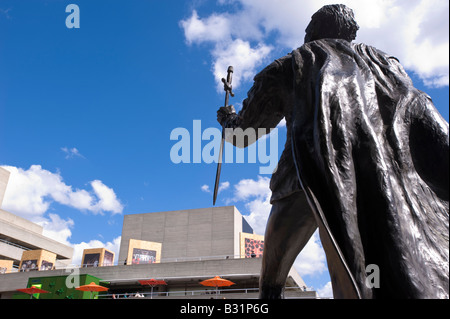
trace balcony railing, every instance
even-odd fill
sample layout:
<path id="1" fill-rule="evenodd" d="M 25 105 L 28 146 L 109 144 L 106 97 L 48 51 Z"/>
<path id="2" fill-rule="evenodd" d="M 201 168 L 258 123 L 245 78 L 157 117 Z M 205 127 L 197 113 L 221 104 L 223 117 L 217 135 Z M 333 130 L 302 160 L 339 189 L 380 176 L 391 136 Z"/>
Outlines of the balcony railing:
<path id="1" fill-rule="evenodd" d="M 151 292 L 117 293 L 119 294 L 114 293 L 102 294 L 98 295 L 98 299 L 122 299 L 155 298 L 181 298 L 185 297 L 189 298 L 194 297 L 198 297 L 214 299 L 224 299 L 238 295 L 249 295 L 248 298 L 258 298 L 259 292 L 259 288 L 249 288 L 231 289 L 227 288 L 222 290 L 197 290 L 167 291 L 163 292 L 157 291 Z M 310 288 L 306 289 L 299 287 L 285 287 L 285 299 L 294 298 L 302 298 L 309 299 L 313 296 L 306 294 L 302 297 L 301 292 L 313 291 Z"/>

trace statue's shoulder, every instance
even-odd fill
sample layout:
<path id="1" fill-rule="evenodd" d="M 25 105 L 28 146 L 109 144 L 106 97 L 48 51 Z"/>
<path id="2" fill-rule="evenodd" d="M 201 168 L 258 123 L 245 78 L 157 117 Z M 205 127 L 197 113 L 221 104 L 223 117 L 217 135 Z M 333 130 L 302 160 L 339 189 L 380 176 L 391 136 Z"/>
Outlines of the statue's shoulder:
<path id="1" fill-rule="evenodd" d="M 291 63 L 290 60 L 292 57 L 291 53 L 288 53 L 288 54 L 282 57 L 275 60 L 270 64 L 267 66 L 254 77 L 254 80 L 260 80 L 267 77 L 275 76 L 280 73 L 286 71 L 286 69 L 290 67 Z"/>
<path id="2" fill-rule="evenodd" d="M 383 51 L 373 46 L 362 43 L 353 43 L 351 44 L 354 50 L 355 51 L 361 54 L 367 55 L 378 60 L 383 61 L 396 60 L 394 61 L 400 62 L 398 58 Z"/>

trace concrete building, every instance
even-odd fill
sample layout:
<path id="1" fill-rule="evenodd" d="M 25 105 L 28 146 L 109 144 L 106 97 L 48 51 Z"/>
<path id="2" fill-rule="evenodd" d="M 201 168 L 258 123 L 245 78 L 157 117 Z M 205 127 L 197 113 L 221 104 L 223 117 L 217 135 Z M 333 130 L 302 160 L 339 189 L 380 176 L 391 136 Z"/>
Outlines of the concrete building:
<path id="1" fill-rule="evenodd" d="M 109 282 L 111 292 L 122 293 L 127 289 L 132 291 L 142 289 L 136 284 L 139 279 L 157 278 L 166 280 L 167 286 L 158 288 L 161 295 L 173 298 L 208 298 L 205 288 L 198 282 L 216 276 L 230 280 L 236 284 L 227 289 L 227 298 L 257 298 L 262 257 L 261 259 L 264 236 L 256 234 L 237 209 L 233 206 L 125 215 L 124 218 L 119 256 L 119 267 L 132 267 L 134 276 L 122 277 L 110 272 L 108 276 L 93 275 L 104 279 Z M 298 298 L 315 298 L 317 293 L 311 291 L 305 291 L 307 286 L 297 272 L 292 267 L 286 285 L 286 295 Z M 152 256 L 155 262 L 141 263 L 141 256 Z M 145 249 L 144 244 L 153 248 Z M 255 249 L 249 254 L 249 248 Z M 146 262 L 150 258 L 145 257 Z"/>
<path id="2" fill-rule="evenodd" d="M 3 275 L 0 285 L 0 293 L 3 298 L 11 298 L 18 287 L 26 287 L 30 281 L 39 282 L 39 277 L 46 278 L 50 276 L 89 275 L 98 278 L 109 287 L 109 292 L 102 298 L 120 297 L 138 292 L 150 298 L 150 287 L 142 286 L 138 281 L 152 278 L 166 281 L 167 285 L 154 288 L 153 298 L 162 298 L 207 299 L 215 297 L 215 288 L 201 286 L 201 281 L 217 276 L 230 280 L 234 285 L 220 290 L 220 296 L 229 299 L 238 299 L 257 298 L 259 293 L 258 288 L 262 257 L 260 259 L 263 242 L 263 236 L 255 234 L 244 218 L 234 206 L 126 215 L 123 222 L 122 237 L 117 265 L 109 266 L 98 263 L 98 267 L 60 268 L 55 270 L 14 273 Z M 295 269 L 291 269 L 286 284 L 285 297 L 290 298 L 317 298 L 316 292 L 305 289 L 306 285 Z M 249 252 L 248 247 L 260 249 Z"/>
<path id="3" fill-rule="evenodd" d="M 60 278 L 66 275 L 69 281 L 88 275 L 97 278 L 110 289 L 103 298 L 121 297 L 138 292 L 149 298 L 208 299 L 216 296 L 214 287 L 204 287 L 199 282 L 217 276 L 233 281 L 234 285 L 220 289 L 220 296 L 228 299 L 257 298 L 264 240 L 262 235 L 256 234 L 237 209 L 233 206 L 138 214 L 132 214 L 124 216 L 121 241 L 117 264 L 111 264 L 115 254 L 100 247 L 86 250 L 83 255 L 83 265 L 68 267 L 65 263 L 57 262 L 55 269 L 41 268 L 37 271 L 13 272 L 0 275 L 0 298 L 15 298 L 16 289 L 27 287 L 34 283 L 42 285 L 51 281 L 49 277 Z M 42 227 L 0 209 L 0 259 L 11 260 L 18 266 L 25 250 L 43 250 L 56 254 L 56 260 L 70 262 L 73 252 L 72 248 L 42 236 Z M 286 298 L 317 298 L 316 291 L 306 290 L 307 286 L 293 267 L 287 279 L 285 294 Z M 152 278 L 162 280 L 168 284 L 153 288 L 154 294 L 150 294 L 150 287 L 142 286 L 139 281 Z M 0 169 L 0 200 L 3 196 L 8 175 Z M 40 298 L 49 298 L 58 294 L 47 294 Z M 66 294 L 73 288 L 68 284 Z M 48 291 L 54 288 L 41 286 Z M 35 252 L 41 257 L 44 252 Z"/>
<path id="4" fill-rule="evenodd" d="M 130 239 L 160 243 L 162 244 L 161 259 L 164 263 L 168 261 L 197 259 L 203 257 L 226 257 L 231 258 L 240 257 L 241 253 L 241 234 L 254 234 L 253 230 L 240 213 L 233 205 L 226 207 L 219 207 L 139 214 L 126 215 L 123 222 L 122 237 L 119 255 L 119 262 L 127 259 Z"/>

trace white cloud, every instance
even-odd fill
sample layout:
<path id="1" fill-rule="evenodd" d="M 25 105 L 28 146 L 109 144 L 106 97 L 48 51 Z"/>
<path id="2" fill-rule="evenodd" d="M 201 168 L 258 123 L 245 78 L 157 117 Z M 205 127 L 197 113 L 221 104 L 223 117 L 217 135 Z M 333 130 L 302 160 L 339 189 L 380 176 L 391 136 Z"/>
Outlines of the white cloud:
<path id="1" fill-rule="evenodd" d="M 9 16 L 9 11 L 11 11 L 11 8 L 5 9 L 0 8 L 0 13 L 6 17 L 7 19 L 11 19 L 10 14 Z"/>
<path id="2" fill-rule="evenodd" d="M 62 147 L 61 150 L 66 154 L 65 158 L 68 159 L 74 158 L 76 157 L 85 158 L 79 151 L 77 148 L 72 148 Z"/>
<path id="3" fill-rule="evenodd" d="M 316 231 L 301 252 L 294 263 L 295 268 L 301 276 L 312 275 L 318 275 L 323 273 L 327 271 L 326 256 L 320 241 L 318 231 Z"/>
<path id="4" fill-rule="evenodd" d="M 373 1 L 369 2 L 357 1 L 343 1 L 354 9 L 357 20 L 361 27 L 356 41 L 366 43 L 397 57 L 406 69 L 415 73 L 423 80 L 426 85 L 440 87 L 449 85 L 449 2 L 445 0 L 418 0 L 410 1 L 400 0 L 392 1 Z M 372 24 L 367 24 L 367 21 L 372 21 Z"/>
<path id="5" fill-rule="evenodd" d="M 270 190 L 269 185 L 271 180 L 267 177 L 258 176 L 258 180 L 248 179 L 244 179 L 240 181 L 234 186 L 235 190 L 234 194 L 236 200 L 247 200 L 252 197 L 256 197 L 258 199 L 264 199 L 270 194 Z"/>
<path id="6" fill-rule="evenodd" d="M 243 30 L 242 22 L 249 20 L 242 17 L 228 14 L 218 14 L 214 13 L 206 18 L 200 18 L 194 9 L 191 17 L 180 22 L 180 26 L 183 28 L 186 40 L 189 45 L 195 44 L 210 43 L 214 44 L 211 53 L 213 57 L 212 69 L 217 85 L 218 92 L 223 91 L 223 85 L 221 79 L 226 78 L 228 66 L 232 65 L 235 71 L 233 75 L 233 80 L 232 84 L 235 88 L 239 86 L 242 80 L 245 81 L 252 79 L 256 72 L 256 68 L 262 64 L 272 50 L 271 46 L 260 43 L 252 47 L 249 41 L 245 40 L 249 36 Z M 249 33 L 256 28 L 244 28 Z M 237 33 L 240 37 L 236 38 Z"/>
<path id="7" fill-rule="evenodd" d="M 230 183 L 227 181 L 220 183 L 218 190 L 218 194 L 219 193 L 229 188 L 230 187 Z M 201 186 L 201 190 L 206 193 L 211 193 L 211 191 L 208 185 L 204 184 L 206 185 Z"/>
<path id="8" fill-rule="evenodd" d="M 333 298 L 333 295 L 332 286 L 331 282 L 327 282 L 323 287 L 318 289 L 317 292 L 318 296 L 322 298 Z"/>
<path id="9" fill-rule="evenodd" d="M 265 61 L 272 49 L 271 46 L 263 44 L 259 44 L 254 48 L 252 48 L 249 42 L 238 39 L 222 44 L 218 44 L 212 52 L 212 55 L 214 59 L 213 70 L 217 85 L 217 89 L 219 92 L 223 91 L 223 84 L 221 81 L 222 78 L 226 78 L 228 66 L 232 65 L 234 69 L 232 85 L 235 87 L 239 87 L 241 81 L 248 81 L 252 79 L 256 73 L 256 68 L 262 64 Z"/>
<path id="10" fill-rule="evenodd" d="M 68 245 L 70 245 L 69 239 L 72 234 L 71 229 L 74 225 L 74 221 L 70 218 L 66 220 L 62 219 L 59 215 L 55 214 L 49 214 L 49 219 L 45 218 L 40 221 L 36 222 L 43 227 L 43 235 L 61 243 Z"/>
<path id="11" fill-rule="evenodd" d="M 40 221 L 52 204 L 54 202 L 83 211 L 88 211 L 94 213 L 110 212 L 114 214 L 122 212 L 123 206 L 112 189 L 108 187 L 98 180 L 90 182 L 93 191 L 89 191 L 82 189 L 75 189 L 64 182 L 62 176 L 58 173 L 53 173 L 44 169 L 39 165 L 33 165 L 27 170 L 11 166 L 1 166 L 11 173 L 6 191 L 4 196 L 3 209 L 33 221 Z"/>
<path id="12" fill-rule="evenodd" d="M 210 193 L 211 192 L 208 185 L 207 186 L 206 184 L 202 186 L 201 189 L 203 192 Z"/>
<path id="13" fill-rule="evenodd" d="M 270 199 L 270 195 L 263 198 L 257 198 L 245 204 L 250 214 L 245 218 L 252 227 L 257 234 L 264 235 L 268 219 L 271 209 Z"/>
<path id="14" fill-rule="evenodd" d="M 188 19 L 180 22 L 181 27 L 184 29 L 185 37 L 189 45 L 193 43 L 212 42 L 216 42 L 223 41 L 230 38 L 230 20 L 226 17 L 221 15 L 213 14 L 205 19 L 199 19 L 197 12 L 194 10 L 191 17 Z"/>
<path id="15" fill-rule="evenodd" d="M 270 178 L 258 176 L 258 180 L 248 179 L 244 179 L 240 181 L 235 185 L 234 184 L 233 198 L 226 199 L 226 204 L 235 203 L 242 201 L 248 213 L 245 218 L 252 227 L 256 234 L 264 235 L 265 229 L 271 207 L 270 201 L 271 193 L 269 186 Z"/>
<path id="16" fill-rule="evenodd" d="M 276 39 L 277 45 L 291 49 L 295 48 L 302 44 L 304 36 L 304 31 L 311 16 L 316 11 L 316 7 L 320 8 L 325 1 L 315 0 L 304 1 L 288 0 L 282 2 L 270 0 L 235 0 L 242 5 L 242 10 L 236 15 L 246 17 L 247 23 L 258 27 L 261 33 L 260 40 L 265 38 L 273 32 L 277 34 Z M 243 38 L 246 35 L 240 34 Z M 252 34 L 256 34 L 253 30 Z"/>
<path id="17" fill-rule="evenodd" d="M 106 211 L 112 212 L 114 214 L 121 213 L 123 210 L 123 206 L 117 198 L 116 194 L 115 194 L 114 190 L 105 185 L 99 180 L 95 180 L 91 182 L 92 189 L 93 187 L 94 192 L 98 199 L 98 202 L 93 206 L 92 210 L 99 212 Z"/>
<path id="18" fill-rule="evenodd" d="M 195 10 L 191 18 L 181 22 L 188 44 L 209 42 L 215 44 L 212 50 L 213 60 L 213 73 L 218 80 L 226 74 L 227 65 L 235 65 L 235 72 L 242 71 L 242 75 L 237 75 L 236 88 L 242 80 L 250 80 L 272 51 L 272 46 L 267 43 L 274 38 L 279 52 L 291 50 L 303 44 L 304 31 L 313 13 L 326 4 L 336 3 L 329 0 L 306 0 L 302 1 L 288 0 L 281 2 L 270 0 L 230 0 L 218 2 L 222 5 L 232 4 L 233 11 L 219 14 L 213 13 L 206 17 L 199 17 Z M 426 85 L 435 86 L 449 86 L 449 0 L 341 0 L 340 3 L 346 4 L 354 10 L 357 21 L 361 28 L 356 41 L 368 44 L 397 57 L 406 68 L 421 77 Z M 250 45 L 251 41 L 258 43 L 256 47 Z M 271 59 L 279 58 L 270 56 Z"/>
<path id="19" fill-rule="evenodd" d="M 227 180 L 226 182 L 221 183 L 219 186 L 218 192 L 220 193 L 220 192 L 229 188 L 230 184 Z"/>

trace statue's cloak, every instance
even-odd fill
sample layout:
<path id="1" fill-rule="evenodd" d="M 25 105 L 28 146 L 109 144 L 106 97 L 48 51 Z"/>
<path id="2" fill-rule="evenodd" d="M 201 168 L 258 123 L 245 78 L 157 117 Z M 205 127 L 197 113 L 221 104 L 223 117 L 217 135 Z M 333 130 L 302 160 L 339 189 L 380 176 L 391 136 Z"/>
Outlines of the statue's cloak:
<path id="1" fill-rule="evenodd" d="M 319 223 L 323 244 L 326 251 L 335 297 L 378 298 L 448 298 L 449 198 L 449 126 L 435 108 L 429 96 L 415 88 L 397 59 L 367 45 L 327 39 L 307 43 L 292 53 L 295 83 L 292 139 L 293 153 L 299 179 Z"/>

